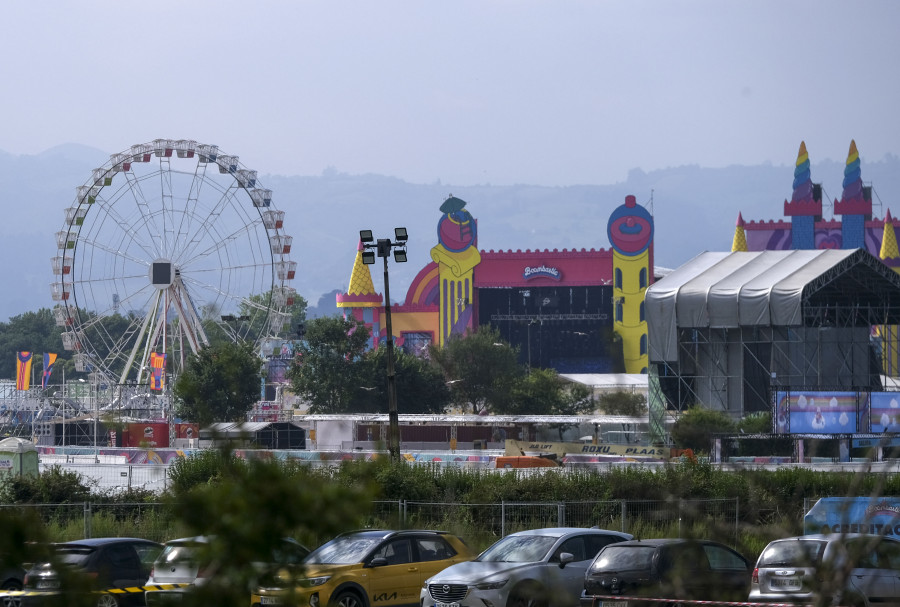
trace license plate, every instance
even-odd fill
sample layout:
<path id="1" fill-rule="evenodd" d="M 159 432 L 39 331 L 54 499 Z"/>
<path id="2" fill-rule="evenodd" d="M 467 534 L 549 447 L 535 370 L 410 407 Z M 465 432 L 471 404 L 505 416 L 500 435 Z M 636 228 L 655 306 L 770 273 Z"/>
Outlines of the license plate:
<path id="1" fill-rule="evenodd" d="M 801 588 L 801 582 L 799 578 L 774 578 L 770 580 L 770 584 L 772 587 L 785 588 Z"/>
<path id="2" fill-rule="evenodd" d="M 602 601 L 601 607 L 628 607 L 628 601 Z"/>
<path id="3" fill-rule="evenodd" d="M 281 597 L 266 596 L 262 596 L 260 599 L 260 605 L 280 605 L 282 602 Z"/>
<path id="4" fill-rule="evenodd" d="M 460 607 L 460 604 L 457 602 L 450 603 L 436 602 L 434 607 Z"/>
<path id="5" fill-rule="evenodd" d="M 44 590 L 49 589 L 54 589 L 58 586 L 55 582 L 49 581 L 38 581 L 35 588 Z"/>

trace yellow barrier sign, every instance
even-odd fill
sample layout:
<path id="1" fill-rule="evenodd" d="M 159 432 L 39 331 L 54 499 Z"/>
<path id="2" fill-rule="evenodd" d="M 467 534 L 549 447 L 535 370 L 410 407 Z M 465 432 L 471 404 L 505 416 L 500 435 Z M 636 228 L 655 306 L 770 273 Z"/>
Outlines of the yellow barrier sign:
<path id="1" fill-rule="evenodd" d="M 561 457 L 565 455 L 606 455 L 627 457 L 668 458 L 670 454 L 670 449 L 666 447 L 659 447 L 635 445 L 577 443 L 557 442 L 521 441 L 508 439 L 505 442 L 505 454 L 509 456 L 539 453 L 554 453 Z"/>

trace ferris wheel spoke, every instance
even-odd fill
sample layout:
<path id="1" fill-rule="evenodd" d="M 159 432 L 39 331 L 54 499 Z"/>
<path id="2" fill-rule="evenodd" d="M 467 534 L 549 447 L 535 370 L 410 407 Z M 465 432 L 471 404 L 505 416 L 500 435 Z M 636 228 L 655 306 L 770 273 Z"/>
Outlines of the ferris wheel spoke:
<path id="1" fill-rule="evenodd" d="M 178 236 L 175 242 L 189 242 L 201 192 L 206 181 L 205 176 L 208 163 L 198 163 L 195 168 L 188 191 L 185 207 L 185 213 L 182 215 L 178 230 Z M 173 252 L 173 258 L 177 258 L 178 254 Z"/>
<path id="2" fill-rule="evenodd" d="M 217 295 L 217 301 L 228 301 L 236 308 L 228 310 L 220 310 L 224 312 L 231 312 L 236 311 L 244 305 L 244 309 L 253 309 L 268 312 L 269 308 L 265 305 L 256 302 L 249 297 L 238 295 L 233 292 L 225 290 L 219 286 L 198 280 L 196 275 L 182 279 L 188 292 L 202 292 L 213 293 Z"/>
<path id="3" fill-rule="evenodd" d="M 139 178 L 132 172 L 126 172 L 128 188 L 109 204 L 109 212 L 115 217 L 121 218 L 119 222 L 125 229 L 127 233 L 135 239 L 141 248 L 145 250 L 151 258 L 155 258 L 161 255 L 160 243 L 154 239 L 159 232 L 159 228 L 156 224 L 155 217 L 141 187 L 141 183 L 145 178 Z M 140 221 L 136 221 L 132 224 L 128 224 L 115 209 L 114 203 L 120 198 L 124 198 L 127 193 L 131 195 L 132 200 L 139 215 Z M 150 237 L 153 246 L 148 246 L 145 242 L 137 238 L 139 231 L 134 228 L 139 228 Z"/>
<path id="4" fill-rule="evenodd" d="M 211 243 L 209 247 L 204 250 L 195 252 L 192 256 L 193 259 L 202 259 L 210 256 L 224 249 L 230 244 L 250 232 L 253 226 L 245 225 L 235 230 L 228 234 L 223 235 Z M 268 243 L 265 243 L 268 247 Z"/>
<path id="5" fill-rule="evenodd" d="M 177 256 L 180 261 L 195 258 L 203 254 L 196 251 L 210 239 L 207 235 L 217 233 L 218 221 L 227 208 L 232 207 L 237 213 L 241 209 L 240 204 L 234 199 L 239 190 L 235 188 L 229 188 L 223 191 L 220 190 L 221 195 L 205 216 L 196 226 L 191 237 L 187 239 L 184 247 Z M 253 225 L 248 216 L 241 224 L 245 230 L 251 230 Z M 221 242 L 216 243 L 221 246 L 227 243 Z"/>
<path id="6" fill-rule="evenodd" d="M 149 270 L 150 266 L 150 262 L 146 259 L 139 258 L 119 249 L 114 248 L 104 243 L 97 240 L 85 239 L 78 243 L 83 246 L 88 246 L 118 258 L 122 260 L 126 260 L 145 267 Z"/>

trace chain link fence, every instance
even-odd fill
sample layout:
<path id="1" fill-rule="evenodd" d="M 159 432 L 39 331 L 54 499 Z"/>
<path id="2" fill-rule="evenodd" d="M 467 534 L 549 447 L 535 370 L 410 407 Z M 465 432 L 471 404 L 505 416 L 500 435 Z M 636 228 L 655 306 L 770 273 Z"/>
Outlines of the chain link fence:
<path id="1" fill-rule="evenodd" d="M 486 545 L 515 531 L 547 527 L 598 527 L 630 533 L 636 537 L 687 537 L 701 535 L 707 538 L 732 543 L 738 538 L 739 499 L 697 500 L 626 500 L 555 502 L 510 502 L 471 504 L 409 501 L 405 500 L 375 501 L 365 522 L 367 527 L 395 529 L 411 528 L 440 529 L 457 534 L 477 546 Z M 182 535 L 171 512 L 171 506 L 163 503 L 113 503 L 85 502 L 72 504 L 0 505 L 4 509 L 17 509 L 39 519 L 47 527 L 49 536 L 59 541 L 96 537 L 130 535 L 158 541 L 165 541 Z M 318 537 L 320 543 L 331 538 Z"/>

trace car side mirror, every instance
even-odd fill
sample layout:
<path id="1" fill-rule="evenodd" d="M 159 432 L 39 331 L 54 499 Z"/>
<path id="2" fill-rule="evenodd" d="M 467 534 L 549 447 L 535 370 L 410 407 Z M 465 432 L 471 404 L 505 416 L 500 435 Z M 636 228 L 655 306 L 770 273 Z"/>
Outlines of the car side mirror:
<path id="1" fill-rule="evenodd" d="M 559 556 L 559 565 L 560 569 L 564 569 L 565 565 L 574 561 L 574 554 L 567 552 L 562 552 Z"/>
<path id="2" fill-rule="evenodd" d="M 389 565 L 387 559 L 383 557 L 376 557 L 371 560 L 368 565 L 370 567 L 377 567 Z"/>

